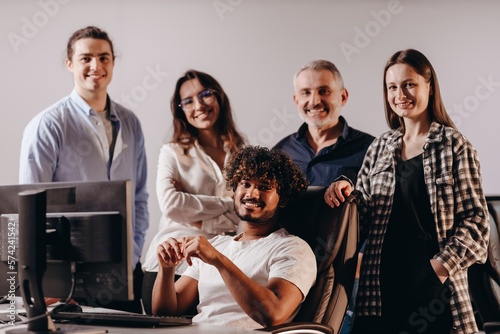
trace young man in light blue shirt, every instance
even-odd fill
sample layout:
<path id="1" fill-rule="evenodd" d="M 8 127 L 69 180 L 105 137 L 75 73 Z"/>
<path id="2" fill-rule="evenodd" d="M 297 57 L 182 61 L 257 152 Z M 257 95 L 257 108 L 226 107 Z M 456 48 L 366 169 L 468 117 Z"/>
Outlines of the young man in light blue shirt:
<path id="1" fill-rule="evenodd" d="M 141 287 L 142 273 L 139 263 L 149 219 L 147 203 L 148 195 L 146 187 L 147 167 L 143 133 L 138 118 L 129 110 L 111 100 L 107 93 L 107 88 L 112 78 L 115 57 L 112 42 L 106 33 L 98 28 L 90 26 L 73 32 L 68 42 L 66 64 L 69 71 L 73 73 L 75 86 L 71 94 L 40 113 L 29 123 L 24 132 L 21 150 L 19 183 L 28 183 L 74 181 L 132 180 L 134 198 L 133 202 L 134 250 L 133 263 L 138 266 L 134 272 L 135 284 Z M 137 307 L 129 310 L 141 312 L 139 303 Z M 138 302 L 140 289 L 134 291 Z"/>

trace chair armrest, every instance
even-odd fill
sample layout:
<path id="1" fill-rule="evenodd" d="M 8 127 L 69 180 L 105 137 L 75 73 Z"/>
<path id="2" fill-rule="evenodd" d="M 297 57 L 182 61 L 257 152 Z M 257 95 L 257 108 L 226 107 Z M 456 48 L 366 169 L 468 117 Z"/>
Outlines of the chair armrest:
<path id="1" fill-rule="evenodd" d="M 486 334 L 496 334 L 500 333 L 500 321 L 497 321 L 493 322 L 487 322 L 483 324 L 483 329 Z"/>
<path id="2" fill-rule="evenodd" d="M 275 326 L 266 327 L 258 330 L 260 331 L 264 331 L 276 334 L 280 333 L 281 334 L 334 334 L 332 326 L 311 322 L 296 322 L 294 323 L 288 323 Z"/>

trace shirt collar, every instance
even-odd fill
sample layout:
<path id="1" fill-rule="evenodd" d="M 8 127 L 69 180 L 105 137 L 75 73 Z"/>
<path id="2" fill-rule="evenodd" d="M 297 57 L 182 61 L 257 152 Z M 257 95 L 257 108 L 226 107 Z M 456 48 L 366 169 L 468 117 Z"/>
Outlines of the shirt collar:
<path id="1" fill-rule="evenodd" d="M 77 93 L 76 89 L 73 89 L 73 90 L 70 96 L 71 99 L 77 107 L 81 110 L 88 116 L 92 115 L 91 114 L 92 109 L 84 99 Z"/>
<path id="2" fill-rule="evenodd" d="M 342 132 L 340 136 L 341 137 L 344 139 L 347 139 L 349 131 L 349 127 L 347 121 L 341 116 L 339 116 L 339 123 L 340 121 L 343 125 L 343 129 Z M 308 127 L 307 123 L 304 122 L 300 127 L 298 130 L 298 138 L 304 138 L 308 129 Z"/>
<path id="3" fill-rule="evenodd" d="M 93 110 L 84 99 L 80 96 L 76 90 L 74 88 L 70 96 L 72 101 L 74 102 L 76 106 L 82 110 L 87 116 L 91 116 Z M 118 118 L 116 110 L 115 105 L 111 100 L 107 94 L 107 104 L 110 114 L 110 120 L 115 121 L 119 120 L 118 119 Z"/>
<path id="4" fill-rule="evenodd" d="M 445 126 L 441 124 L 436 122 L 432 122 L 431 127 L 430 127 L 427 141 L 430 142 L 438 142 L 442 141 L 444 127 Z"/>
<path id="5" fill-rule="evenodd" d="M 432 122 L 427 136 L 426 142 L 429 143 L 438 142 L 442 141 L 443 135 L 444 125 L 436 122 Z M 394 150 L 402 146 L 402 139 L 403 135 L 402 128 L 398 128 L 393 131 L 392 132 L 387 142 L 388 147 L 390 150 Z"/>

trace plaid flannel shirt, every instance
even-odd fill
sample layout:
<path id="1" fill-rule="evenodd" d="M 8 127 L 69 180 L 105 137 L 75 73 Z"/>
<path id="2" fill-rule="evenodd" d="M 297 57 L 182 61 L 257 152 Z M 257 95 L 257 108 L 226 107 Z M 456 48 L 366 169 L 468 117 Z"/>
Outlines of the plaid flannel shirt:
<path id="1" fill-rule="evenodd" d="M 452 294 L 450 302 L 453 319 L 454 333 L 472 333 L 478 330 L 476 325 L 468 290 L 467 268 L 476 262 L 483 263 L 486 259 L 489 236 L 488 213 L 486 201 L 482 190 L 480 166 L 476 151 L 463 135 L 454 129 L 434 122 L 431 126 L 423 151 L 424 178 L 435 222 L 440 252 L 433 257 L 443 263 L 448 271 Z M 396 181 L 395 164 L 401 153 L 403 133 L 399 130 L 394 130 L 386 133 L 375 140 L 367 151 L 356 185 L 356 195 L 359 206 L 361 222 L 361 233 L 368 237 L 362 265 L 356 309 L 357 316 L 381 316 L 380 266 L 383 242 L 391 212 Z M 416 322 L 420 320 L 417 315 L 414 319 L 408 319 Z"/>

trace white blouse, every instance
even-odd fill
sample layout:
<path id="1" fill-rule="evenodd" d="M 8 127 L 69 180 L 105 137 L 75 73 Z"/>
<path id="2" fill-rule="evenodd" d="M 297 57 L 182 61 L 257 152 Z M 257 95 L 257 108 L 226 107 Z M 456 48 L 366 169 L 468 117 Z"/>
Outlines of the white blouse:
<path id="1" fill-rule="evenodd" d="M 209 238 L 227 231 L 236 231 L 239 220 L 234 211 L 233 192 L 226 189 L 226 184 L 224 176 L 216 162 L 206 153 L 197 140 L 186 154 L 183 147 L 177 144 L 171 143 L 164 144 L 161 149 L 158 163 L 156 187 L 157 195 L 162 215 L 159 225 L 159 229 L 149 246 L 143 265 L 144 271 L 158 271 L 158 264 L 156 252 L 158 245 L 169 237 L 178 237 L 196 235 L 203 235 Z M 177 179 L 183 191 L 177 191 L 172 182 Z M 201 229 L 191 223 L 202 220 Z M 225 163 L 229 157 L 229 153 L 226 148 Z"/>

